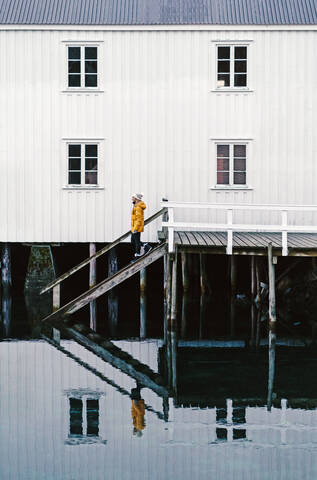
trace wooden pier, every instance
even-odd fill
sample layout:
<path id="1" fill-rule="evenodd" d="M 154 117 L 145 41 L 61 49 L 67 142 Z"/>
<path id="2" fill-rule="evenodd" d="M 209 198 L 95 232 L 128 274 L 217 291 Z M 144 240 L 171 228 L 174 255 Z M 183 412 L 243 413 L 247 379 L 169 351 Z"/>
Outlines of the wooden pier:
<path id="1" fill-rule="evenodd" d="M 237 266 L 235 261 L 237 256 L 250 256 L 250 289 L 252 296 L 250 308 L 251 324 L 250 348 L 257 348 L 260 343 L 260 323 L 268 318 L 269 346 L 268 409 L 271 405 L 274 392 L 276 329 L 277 318 L 275 300 L 275 266 L 279 257 L 317 257 L 317 226 L 288 224 L 288 212 L 317 212 L 317 206 L 277 206 L 194 204 L 172 203 L 163 201 L 161 210 L 148 219 L 145 224 L 163 216 L 162 229 L 159 233 L 160 243 L 148 254 L 118 270 L 114 248 L 129 236 L 129 231 L 96 253 L 95 246 L 90 245 L 90 256 L 43 289 L 43 293 L 53 288 L 53 312 L 42 321 L 54 326 L 54 335 L 58 342 L 60 330 L 102 358 L 163 396 L 171 392 L 177 395 L 177 363 L 178 331 L 186 331 L 186 298 L 190 291 L 190 266 L 188 254 L 199 254 L 198 266 L 201 295 L 201 308 L 210 291 L 207 275 L 206 262 L 206 254 L 215 255 L 228 255 L 230 259 L 229 265 L 230 293 L 229 297 L 231 338 L 235 337 L 235 299 L 237 288 Z M 108 292 L 135 274 L 140 273 L 140 337 L 146 337 L 146 267 L 164 256 L 164 347 L 166 355 L 166 385 L 161 385 L 161 379 L 153 378 L 153 372 L 145 372 L 145 366 L 136 368 L 135 361 L 130 362 L 119 353 L 111 342 L 107 341 L 94 332 L 97 328 L 96 315 L 96 299 Z M 90 267 L 89 289 L 65 305 L 60 306 L 60 284 L 89 263 Z M 178 208 L 221 209 L 226 212 L 227 223 L 189 223 L 175 221 L 175 212 Z M 281 213 L 281 225 L 234 224 L 234 210 L 247 210 L 265 210 Z M 90 303 L 90 323 L 91 329 L 69 326 L 70 315 Z M 109 268 L 109 276 L 96 285 L 96 259 L 107 252 L 111 252 L 108 262 L 116 266 Z M 178 276 L 182 278 L 183 288 L 183 314 L 181 329 L 178 325 Z M 262 281 L 259 264 L 260 258 L 266 256 L 268 262 L 266 283 Z M 178 275 L 179 265 L 181 259 L 182 275 Z M 200 320 L 200 338 L 202 338 L 202 320 Z M 116 301 L 110 297 L 111 305 Z M 267 311 L 262 307 L 268 303 Z"/>

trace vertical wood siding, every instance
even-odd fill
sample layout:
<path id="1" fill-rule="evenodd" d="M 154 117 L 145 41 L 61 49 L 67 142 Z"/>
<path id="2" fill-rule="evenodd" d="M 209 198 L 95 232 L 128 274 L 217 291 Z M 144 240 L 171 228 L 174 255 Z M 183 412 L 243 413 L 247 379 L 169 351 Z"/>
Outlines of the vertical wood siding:
<path id="1" fill-rule="evenodd" d="M 0 144 L 1 164 L 0 187 L 0 241 L 21 242 L 109 242 L 129 228 L 130 196 L 134 191 L 143 191 L 148 205 L 147 215 L 156 211 L 163 196 L 177 201 L 317 204 L 316 125 L 317 89 L 316 31 L 212 31 L 107 32 L 97 31 L 17 31 L 0 31 Z M 101 171 L 103 190 L 64 190 L 66 164 L 64 138 L 104 138 Z M 101 81 L 104 93 L 63 93 L 66 83 L 66 53 L 65 40 L 101 40 L 100 55 Z M 251 93 L 220 93 L 212 91 L 215 87 L 215 40 L 251 40 L 249 66 Z M 253 190 L 210 190 L 216 184 L 216 163 L 212 138 L 239 138 L 252 138 L 248 163 L 248 183 Z M 145 236 L 155 242 L 158 223 L 150 227 Z"/>

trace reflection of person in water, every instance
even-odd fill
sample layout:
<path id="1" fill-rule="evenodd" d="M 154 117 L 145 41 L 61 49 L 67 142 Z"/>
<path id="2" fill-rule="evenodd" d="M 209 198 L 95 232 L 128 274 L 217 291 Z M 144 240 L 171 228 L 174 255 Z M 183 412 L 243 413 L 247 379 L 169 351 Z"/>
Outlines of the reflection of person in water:
<path id="1" fill-rule="evenodd" d="M 131 389 L 131 395 L 132 403 L 131 412 L 133 423 L 133 434 L 140 438 L 142 435 L 142 431 L 145 427 L 145 406 L 144 401 L 141 397 L 140 390 L 140 386 L 136 386 L 138 387 Z"/>

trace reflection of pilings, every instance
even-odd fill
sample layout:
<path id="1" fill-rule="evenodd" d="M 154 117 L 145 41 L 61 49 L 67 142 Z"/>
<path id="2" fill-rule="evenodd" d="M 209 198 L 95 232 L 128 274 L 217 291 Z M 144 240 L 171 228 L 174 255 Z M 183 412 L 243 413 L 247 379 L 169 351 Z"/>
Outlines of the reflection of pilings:
<path id="1" fill-rule="evenodd" d="M 10 332 L 11 324 L 11 313 L 12 307 L 11 288 L 12 284 L 11 265 L 11 248 L 7 243 L 4 244 L 2 249 L 1 270 L 2 297 L 2 316 L 3 328 L 5 337 L 9 336 Z"/>
<path id="2" fill-rule="evenodd" d="M 168 325 L 170 322 L 170 312 L 171 314 L 170 307 L 171 286 L 170 267 L 170 256 L 165 254 L 164 259 L 164 341 L 165 345 L 167 343 L 168 329 Z"/>
<path id="3" fill-rule="evenodd" d="M 115 335 L 117 330 L 118 322 L 118 299 L 116 289 L 111 289 L 108 294 L 108 321 L 111 335 Z M 118 270 L 118 261 L 115 246 L 108 252 L 108 276 L 115 274 Z"/>
<path id="4" fill-rule="evenodd" d="M 268 410 L 271 410 L 273 389 L 275 370 L 275 359 L 276 337 L 276 309 L 275 286 L 275 267 L 274 260 L 272 252 L 272 246 L 271 242 L 268 246 L 268 261 L 269 283 L 269 364 L 268 387 L 268 397 L 267 402 Z"/>
<path id="5" fill-rule="evenodd" d="M 142 339 L 146 338 L 147 333 L 146 324 L 146 279 L 147 277 L 146 272 L 146 268 L 144 268 L 144 269 L 140 271 L 140 338 Z"/>
<path id="6" fill-rule="evenodd" d="M 95 331 L 97 327 L 96 322 L 96 300 L 94 300 L 89 303 L 90 309 L 90 328 Z M 89 274 L 89 288 L 95 287 L 96 283 L 96 260 L 92 260 L 90 263 Z M 95 255 L 96 251 L 96 244 L 94 243 L 90 243 L 89 246 L 89 256 L 91 257 Z"/>

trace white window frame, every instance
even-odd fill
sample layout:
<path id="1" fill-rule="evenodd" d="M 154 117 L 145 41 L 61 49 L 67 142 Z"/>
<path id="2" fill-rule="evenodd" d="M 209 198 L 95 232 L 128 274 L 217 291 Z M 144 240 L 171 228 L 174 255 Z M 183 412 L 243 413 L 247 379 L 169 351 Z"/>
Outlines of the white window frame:
<path id="1" fill-rule="evenodd" d="M 248 183 L 248 179 L 250 174 L 249 169 L 249 163 L 251 148 L 252 139 L 212 139 L 213 143 L 213 152 L 212 154 L 214 159 L 212 163 L 213 167 L 213 177 L 215 178 L 215 182 L 213 186 L 209 187 L 210 190 L 253 190 L 253 187 Z M 233 184 L 234 176 L 234 165 L 233 146 L 236 145 L 246 145 L 246 184 Z M 229 145 L 229 184 L 217 184 L 217 145 Z"/>
<path id="2" fill-rule="evenodd" d="M 214 47 L 214 75 L 213 73 L 214 81 L 214 88 L 210 91 L 219 92 L 251 92 L 254 90 L 250 87 L 251 83 L 251 77 L 252 47 L 252 40 L 248 40 L 244 41 L 236 40 L 221 41 L 213 41 Z M 234 86 L 234 54 L 232 54 L 234 47 L 247 47 L 247 69 L 246 73 L 247 77 L 247 86 Z M 230 86 L 218 86 L 218 47 L 230 47 Z"/>
<path id="3" fill-rule="evenodd" d="M 104 91 L 102 87 L 102 80 L 103 76 L 102 67 L 102 60 L 103 56 L 102 47 L 103 41 L 63 41 L 64 46 L 65 50 L 64 75 L 64 79 L 66 80 L 64 89 L 62 90 L 64 93 L 75 92 L 96 93 L 101 93 Z M 80 60 L 81 64 L 81 70 L 80 74 L 81 78 L 81 85 L 77 87 L 68 85 L 69 78 L 68 63 L 68 47 L 81 47 L 81 56 Z M 85 58 L 84 51 L 85 47 L 97 47 L 97 87 L 85 87 Z"/>
<path id="4" fill-rule="evenodd" d="M 63 138 L 64 146 L 64 176 L 63 189 L 76 190 L 100 190 L 104 189 L 103 182 L 104 184 L 104 138 L 91 138 L 87 139 L 79 138 Z M 72 144 L 76 145 L 81 144 L 81 184 L 69 184 L 68 181 L 69 168 L 68 167 L 69 163 L 68 146 Z M 97 156 L 97 184 L 84 184 L 85 174 L 85 145 L 90 145 L 98 145 Z"/>

